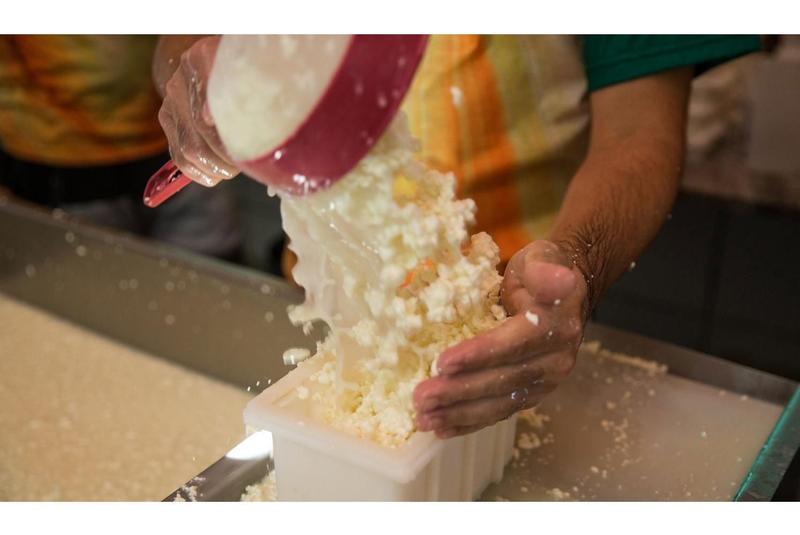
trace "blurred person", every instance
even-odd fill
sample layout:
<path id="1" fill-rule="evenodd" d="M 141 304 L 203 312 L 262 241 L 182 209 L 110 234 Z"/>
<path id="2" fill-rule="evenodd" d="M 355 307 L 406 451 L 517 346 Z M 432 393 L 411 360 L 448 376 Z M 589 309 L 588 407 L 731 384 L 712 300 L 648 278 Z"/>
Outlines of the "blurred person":
<path id="1" fill-rule="evenodd" d="M 147 178 L 170 158 L 166 140 L 158 123 L 157 114 L 161 100 L 153 86 L 150 75 L 156 36 L 0 36 L 0 185 L 18 197 L 51 208 L 59 208 L 83 220 L 144 235 L 203 254 L 234 260 L 239 255 L 240 238 L 232 199 L 228 192 L 212 192 L 197 186 L 188 188 L 181 197 L 157 212 L 142 205 L 142 195 Z"/>
<path id="2" fill-rule="evenodd" d="M 418 429 L 446 437 L 468 433 L 502 420 L 519 410 L 535 406 L 565 378 L 573 368 L 586 321 L 608 286 L 631 266 L 666 219 L 678 189 L 683 162 L 690 86 L 695 76 L 723 62 L 761 48 L 756 36 L 507 36 L 459 35 L 433 36 L 404 105 L 414 135 L 421 140 L 421 158 L 441 171 L 455 172 L 460 195 L 473 198 L 478 206 L 476 231 L 487 231 L 500 246 L 502 259 L 506 264 L 501 297 L 509 318 L 498 327 L 446 350 L 437 361 L 439 375 L 417 385 L 414 396 Z M 154 70 L 157 82 L 166 88 L 160 116 L 176 162 L 191 179 L 210 185 L 239 173 L 218 138 L 205 103 L 205 86 L 219 38 L 211 36 L 198 41 L 162 42 Z M 528 311 L 539 316 L 537 325 L 525 318 Z"/>
<path id="3" fill-rule="evenodd" d="M 796 141 L 800 120 L 800 107 L 797 95 L 800 91 L 800 36 L 768 36 L 765 40 L 764 53 L 751 55 L 729 62 L 693 82 L 689 111 L 687 145 L 687 163 L 681 186 L 683 190 L 746 203 L 795 209 L 800 208 L 800 156 Z"/>

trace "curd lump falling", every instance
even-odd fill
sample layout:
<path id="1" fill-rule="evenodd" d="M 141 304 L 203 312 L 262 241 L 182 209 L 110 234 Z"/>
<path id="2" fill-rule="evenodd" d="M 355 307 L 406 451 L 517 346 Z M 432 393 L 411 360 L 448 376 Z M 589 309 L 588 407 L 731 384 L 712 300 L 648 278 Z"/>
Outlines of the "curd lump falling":
<path id="1" fill-rule="evenodd" d="M 450 346 L 500 324 L 506 316 L 498 302 L 501 277 L 496 270 L 500 250 L 487 233 L 469 235 L 468 226 L 474 223 L 475 205 L 471 199 L 455 199 L 455 176 L 438 172 L 414 158 L 418 143 L 411 137 L 404 116 L 399 116 L 372 150 L 349 174 L 328 189 L 303 197 L 282 195 L 283 225 L 298 260 L 291 274 L 306 291 L 305 303 L 289 309 L 289 319 L 310 329 L 310 322 L 321 318 L 330 328 L 330 335 L 318 345 L 313 359 L 323 359 L 323 366 L 308 385 L 318 418 L 339 429 L 390 447 L 400 445 L 415 431 L 412 395 L 415 385 L 436 373 L 434 364 L 438 356 Z"/>

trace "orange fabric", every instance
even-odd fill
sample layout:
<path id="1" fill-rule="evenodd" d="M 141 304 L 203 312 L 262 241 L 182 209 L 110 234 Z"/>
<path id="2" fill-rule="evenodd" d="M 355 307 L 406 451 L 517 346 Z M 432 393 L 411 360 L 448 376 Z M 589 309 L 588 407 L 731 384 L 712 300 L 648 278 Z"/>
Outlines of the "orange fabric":
<path id="1" fill-rule="evenodd" d="M 413 133 L 421 142 L 420 158 L 441 172 L 451 172 L 456 176 L 459 196 L 473 198 L 477 204 L 476 231 L 487 231 L 500 246 L 502 266 L 520 249 L 534 239 L 546 237 L 560 205 L 564 192 L 584 153 L 588 136 L 588 110 L 586 86 L 578 39 L 570 36 L 537 36 L 437 35 L 431 37 L 426 53 L 403 105 Z M 284 269 L 287 274 L 293 262 L 289 254 L 284 256 Z"/>
<path id="2" fill-rule="evenodd" d="M 404 104 L 413 134 L 421 140 L 421 158 L 440 171 L 453 172 L 457 179 L 459 196 L 473 198 L 478 206 L 475 231 L 487 231 L 498 242 L 504 262 L 533 239 L 544 237 L 557 212 L 565 187 L 580 161 L 588 124 L 585 103 L 585 85 L 577 40 L 566 36 L 529 36 L 437 35 L 430 39 L 428 49 Z"/>
<path id="3" fill-rule="evenodd" d="M 516 198 L 517 192 L 513 179 L 516 157 L 508 138 L 494 71 L 486 53 L 475 54 L 473 61 L 464 66 L 462 74 L 463 91 L 472 96 L 478 109 L 467 115 L 467 126 L 472 143 L 471 150 L 474 155 L 469 173 L 462 176 L 460 193 L 473 199 L 480 208 L 477 214 L 477 230 L 491 232 L 501 251 L 515 251 L 524 246 L 529 240 L 522 228 L 513 223 L 522 220 Z"/>
<path id="4" fill-rule="evenodd" d="M 0 145 L 13 156 L 38 163 L 62 166 L 109 165 L 151 156 L 166 149 L 166 142 L 157 119 L 160 100 L 151 82 L 151 63 L 156 40 L 156 36 L 0 36 Z"/>

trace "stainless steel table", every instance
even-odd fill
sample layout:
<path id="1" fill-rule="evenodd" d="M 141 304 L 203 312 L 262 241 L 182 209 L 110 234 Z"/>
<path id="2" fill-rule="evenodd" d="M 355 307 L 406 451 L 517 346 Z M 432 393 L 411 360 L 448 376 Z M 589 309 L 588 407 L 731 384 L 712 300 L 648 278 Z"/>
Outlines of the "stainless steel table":
<path id="1" fill-rule="evenodd" d="M 670 374 L 653 374 L 603 353 L 584 351 L 573 378 L 539 408 L 550 419 L 539 426 L 519 425 L 519 452 L 502 482 L 487 490 L 484 499 L 707 499 L 768 500 L 773 495 L 800 443 L 800 395 L 794 382 L 699 353 L 599 325 L 589 325 L 586 340 L 596 340 L 613 352 L 639 356 L 666 364 Z M 0 291 L 135 347 L 244 388 L 260 381 L 257 391 L 287 372 L 280 356 L 286 346 L 312 347 L 325 330 L 320 324 L 309 338 L 287 321 L 285 307 L 301 299 L 301 293 L 276 278 L 114 232 L 79 224 L 60 212 L 49 213 L 0 198 Z M 237 500 L 245 486 L 260 479 L 271 467 L 271 443 L 262 435 L 225 457 L 191 482 L 201 500 Z M 150 312 L 153 304 L 179 318 L 181 329 L 171 328 Z M 119 281 L 137 279 L 137 292 L 122 291 Z"/>

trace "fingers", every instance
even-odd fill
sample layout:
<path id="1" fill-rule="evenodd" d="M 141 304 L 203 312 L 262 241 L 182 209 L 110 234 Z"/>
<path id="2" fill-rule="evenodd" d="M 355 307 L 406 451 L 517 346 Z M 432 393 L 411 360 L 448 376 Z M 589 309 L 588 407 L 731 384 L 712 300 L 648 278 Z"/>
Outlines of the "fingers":
<path id="1" fill-rule="evenodd" d="M 413 396 L 414 406 L 418 413 L 428 412 L 441 407 L 450 405 L 457 402 L 509 395 L 515 390 L 523 388 L 532 388 L 543 383 L 544 369 L 546 363 L 541 359 L 533 359 L 522 363 L 450 376 L 441 375 L 420 383 L 415 390 Z"/>
<path id="2" fill-rule="evenodd" d="M 216 128 L 207 103 L 207 84 L 213 64 L 214 57 L 219 43 L 219 35 L 201 40 L 183 54 L 180 61 L 180 70 L 182 75 L 179 79 L 185 86 L 185 94 L 189 104 L 188 109 L 193 127 L 219 160 L 231 166 L 233 165 L 225 150 Z"/>
<path id="3" fill-rule="evenodd" d="M 159 120 L 168 140 L 171 154 L 175 163 L 189 178 L 206 186 L 213 186 L 221 180 L 234 177 L 239 171 L 227 156 L 207 108 L 206 101 L 206 84 L 213 62 L 214 55 L 219 41 L 218 37 L 201 39 L 181 56 L 180 66 L 166 84 L 165 91 L 165 98 L 159 113 Z"/>
<path id="4" fill-rule="evenodd" d="M 195 182 L 204 183 L 203 177 L 204 173 L 193 164 L 185 155 L 185 151 L 181 150 L 177 125 L 172 114 L 167 111 L 163 105 L 158 116 L 160 123 L 169 143 L 169 149 L 171 158 L 181 171 Z"/>
<path id="5" fill-rule="evenodd" d="M 457 427 L 485 426 L 492 422 L 501 421 L 523 407 L 523 403 L 509 395 L 506 396 L 469 401 L 435 412 L 418 415 L 417 420 L 417 428 L 422 431 L 431 431 L 447 429 Z"/>
<path id="6" fill-rule="evenodd" d="M 159 112 L 159 120 L 168 140 L 171 154 L 176 164 L 189 178 L 206 186 L 213 186 L 221 180 L 231 178 L 239 173 L 236 167 L 225 160 L 220 158 L 202 137 L 189 117 L 188 100 L 185 87 L 178 74 L 167 84 L 167 97 L 164 101 Z"/>
<path id="7" fill-rule="evenodd" d="M 551 382 L 537 387 L 529 388 L 520 388 L 506 395 L 461 402 L 457 404 L 417 415 L 417 428 L 422 431 L 443 431 L 454 429 L 464 432 L 481 428 L 505 419 L 512 415 L 517 411 L 538 405 L 546 394 L 555 389 L 556 384 Z"/>
<path id="8" fill-rule="evenodd" d="M 463 426 L 445 429 L 437 430 L 435 432 L 436 436 L 441 439 L 446 439 L 468 434 L 472 433 L 481 429 L 489 425 L 485 425 Z"/>
<path id="9" fill-rule="evenodd" d="M 451 375 L 467 371 L 483 369 L 510 364 L 524 360 L 555 346 L 555 337 L 544 324 L 534 325 L 523 313 L 509 318 L 499 326 L 445 350 L 440 357 L 436 365 L 440 375 Z"/>

